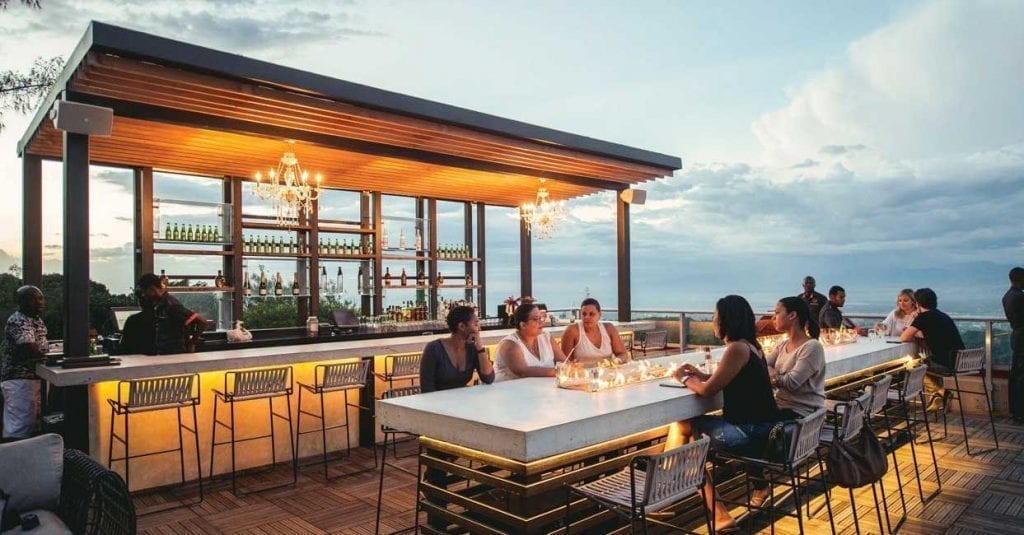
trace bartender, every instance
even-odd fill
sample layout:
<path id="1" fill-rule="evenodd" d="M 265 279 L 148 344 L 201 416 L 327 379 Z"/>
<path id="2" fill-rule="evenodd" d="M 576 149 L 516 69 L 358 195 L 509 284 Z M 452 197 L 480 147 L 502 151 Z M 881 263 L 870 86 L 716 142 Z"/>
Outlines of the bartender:
<path id="1" fill-rule="evenodd" d="M 124 326 L 122 340 L 118 351 L 122 354 L 145 354 L 150 355 L 183 353 L 194 351 L 196 339 L 205 326 L 205 320 L 197 313 L 185 307 L 164 289 L 160 277 L 148 272 L 140 277 L 136 291 L 142 311 L 127 318 Z"/>

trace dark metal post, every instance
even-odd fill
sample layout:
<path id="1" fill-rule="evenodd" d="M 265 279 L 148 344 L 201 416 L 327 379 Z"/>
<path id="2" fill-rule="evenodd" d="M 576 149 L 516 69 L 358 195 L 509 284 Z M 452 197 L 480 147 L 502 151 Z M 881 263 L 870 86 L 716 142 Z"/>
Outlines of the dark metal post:
<path id="1" fill-rule="evenodd" d="M 618 308 L 618 321 L 631 321 L 631 294 L 630 251 L 629 205 L 622 199 L 620 195 L 616 194 L 617 220 L 616 218 L 617 236 Z"/>
<path id="2" fill-rule="evenodd" d="M 436 284 L 439 271 L 440 271 L 437 252 L 438 248 L 437 241 L 438 226 L 437 221 L 437 200 L 430 197 L 427 201 L 428 234 L 429 236 L 428 242 L 433 260 L 429 263 L 428 284 L 430 288 L 428 295 L 428 308 L 430 317 L 441 320 L 446 319 L 437 317 L 438 310 L 439 289 Z"/>
<path id="3" fill-rule="evenodd" d="M 529 228 L 524 220 L 520 217 L 520 262 L 521 296 L 533 296 L 532 281 L 532 253 L 531 234 Z"/>
<path id="4" fill-rule="evenodd" d="M 153 173 L 152 168 L 137 168 L 133 169 L 135 200 L 135 263 L 134 280 L 137 281 L 142 274 L 154 272 L 154 260 L 153 256 L 154 242 L 153 228 L 158 222 L 154 221 L 153 186 Z"/>
<path id="5" fill-rule="evenodd" d="M 467 256 L 471 258 L 475 257 L 473 225 L 473 216 L 472 203 L 468 202 L 464 202 L 464 244 L 466 245 L 468 252 Z M 473 278 L 474 262 L 466 262 L 464 265 L 464 276 L 469 275 L 473 280 L 474 284 L 478 284 L 477 280 Z M 467 287 L 464 293 L 464 299 L 473 303 L 473 288 Z"/>
<path id="6" fill-rule="evenodd" d="M 480 316 L 487 316 L 486 288 L 485 237 L 485 213 L 486 205 L 483 203 L 477 203 L 477 225 L 476 229 L 477 239 L 477 249 L 475 254 L 479 261 L 477 264 L 477 272 L 476 279 L 479 286 L 479 299 L 478 304 Z"/>
<path id="7" fill-rule="evenodd" d="M 383 272 L 382 249 L 381 245 L 382 235 L 382 200 L 381 193 L 377 192 L 372 192 L 372 211 L 374 234 L 374 251 L 372 275 L 369 280 L 373 286 L 373 309 L 372 314 L 377 317 L 383 313 L 382 276 Z"/>
<path id="8" fill-rule="evenodd" d="M 243 211 L 242 194 L 242 180 L 237 177 L 225 176 L 223 186 L 223 202 L 231 206 L 230 217 L 225 212 L 221 225 L 225 228 L 230 228 L 230 234 L 225 233 L 225 239 L 230 240 L 231 246 L 231 255 L 225 257 L 223 264 L 224 272 L 234 290 L 231 302 L 231 317 L 233 321 L 241 320 L 244 301 L 244 282 L 248 274 L 243 271 L 243 240 L 242 215 Z"/>
<path id="9" fill-rule="evenodd" d="M 22 283 L 41 286 L 42 268 L 42 188 L 41 163 L 41 157 L 25 153 L 22 158 L 23 170 L 23 201 L 22 242 Z"/>
<path id="10" fill-rule="evenodd" d="M 89 283 L 90 279 L 89 250 L 89 135 L 64 132 L 63 203 L 64 210 L 63 249 L 63 307 L 64 355 L 72 357 L 87 356 L 89 344 Z"/>
<path id="11" fill-rule="evenodd" d="M 368 316 L 372 314 L 373 299 L 372 292 L 366 287 L 366 283 L 373 280 L 370 271 L 372 266 L 377 264 L 369 260 L 362 260 L 359 264 L 363 271 L 362 282 L 357 281 L 357 288 L 362 287 L 362 292 L 359 299 L 361 316 Z M 371 205 L 372 193 L 363 190 L 360 194 L 360 229 L 365 230 L 376 229 L 376 220 L 371 212 Z M 375 259 L 380 252 L 376 249 L 379 245 L 376 230 L 371 234 L 361 234 L 361 240 L 369 240 L 372 253 L 371 259 Z M 359 272 L 357 268 L 357 278 Z"/>

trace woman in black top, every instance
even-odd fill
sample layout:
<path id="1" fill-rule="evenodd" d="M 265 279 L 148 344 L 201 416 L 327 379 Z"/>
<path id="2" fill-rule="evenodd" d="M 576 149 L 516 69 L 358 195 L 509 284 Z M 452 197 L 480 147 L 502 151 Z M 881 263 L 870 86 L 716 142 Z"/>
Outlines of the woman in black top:
<path id="1" fill-rule="evenodd" d="M 710 436 L 712 449 L 739 450 L 756 448 L 763 445 L 774 423 L 780 419 L 769 378 L 766 362 L 756 338 L 755 319 L 749 303 L 742 296 L 728 295 L 717 302 L 713 319 L 716 336 L 726 342 L 726 348 L 717 367 L 712 374 L 707 374 L 690 364 L 685 364 L 675 371 L 675 378 L 699 396 L 712 397 L 723 392 L 723 416 L 701 416 L 679 423 L 678 430 L 683 442 L 688 442 L 691 437 L 702 434 Z M 735 527 L 735 521 L 722 503 L 706 504 L 715 513 L 717 530 L 728 530 Z M 704 495 L 709 499 L 713 494 L 708 481 Z M 677 442 L 670 434 L 668 445 Z"/>
<path id="2" fill-rule="evenodd" d="M 480 340 L 480 323 L 473 307 L 459 306 L 449 310 L 446 320 L 451 333 L 449 337 L 430 342 L 424 349 L 421 361 L 420 380 L 422 392 L 430 392 L 463 387 L 471 380 L 475 371 L 482 382 L 489 384 L 494 380 L 493 366 Z"/>

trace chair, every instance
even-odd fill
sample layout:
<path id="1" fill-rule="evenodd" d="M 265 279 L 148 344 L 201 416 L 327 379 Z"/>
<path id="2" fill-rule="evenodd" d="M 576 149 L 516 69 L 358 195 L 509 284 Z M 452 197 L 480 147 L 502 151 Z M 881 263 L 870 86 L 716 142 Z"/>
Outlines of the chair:
<path id="1" fill-rule="evenodd" d="M 634 333 L 631 331 L 627 331 L 625 332 L 618 332 L 619 337 L 623 344 L 627 352 L 630 361 L 633 357 Z"/>
<path id="2" fill-rule="evenodd" d="M 387 426 L 381 425 L 381 430 L 385 436 L 381 458 L 380 467 L 380 475 L 377 500 L 376 519 L 376 527 L 375 534 L 379 532 L 383 492 L 384 474 L 385 466 L 388 464 L 386 460 L 386 452 L 388 441 L 390 436 L 395 457 L 397 460 L 397 451 L 395 439 L 395 435 L 408 433 Z M 419 385 L 412 386 L 393 389 L 384 392 L 381 399 L 390 399 L 415 395 L 422 393 Z M 413 474 L 401 467 L 392 465 L 395 468 L 415 476 L 419 479 L 419 474 Z M 374 444 L 375 464 L 376 462 L 377 445 Z M 417 499 L 417 510 L 416 515 L 418 524 L 419 505 Z M 416 528 L 410 529 L 401 531 L 410 531 Z"/>
<path id="3" fill-rule="evenodd" d="M 932 462 L 938 488 L 927 497 L 924 496 L 920 476 L 920 472 L 917 461 L 915 445 L 916 441 L 916 425 L 922 421 L 910 416 L 910 402 L 916 399 L 920 404 L 923 413 L 926 405 L 923 389 L 924 377 L 927 371 L 927 365 L 919 364 L 906 372 L 903 383 L 896 389 L 890 388 L 887 396 L 890 403 L 901 410 L 906 425 L 910 433 L 910 444 L 919 494 L 922 503 L 926 503 L 941 492 L 941 480 L 928 420 L 926 413 L 923 420 L 928 438 L 927 442 L 931 450 Z"/>
<path id="4" fill-rule="evenodd" d="M 237 488 L 236 443 L 261 439 L 270 438 L 272 451 L 272 469 L 277 466 L 276 455 L 276 437 L 274 427 L 274 417 L 288 421 L 288 443 L 291 450 L 293 479 L 290 484 L 294 485 L 297 480 L 297 454 L 293 437 L 290 398 L 293 388 L 291 366 L 243 371 L 225 371 L 223 390 L 213 390 L 215 395 L 210 457 L 210 478 L 213 474 L 216 446 L 231 444 L 231 473 L 232 491 L 236 496 L 240 496 Z M 270 423 L 270 434 L 241 438 L 236 438 L 235 421 L 235 404 L 257 400 L 267 400 Z M 273 411 L 273 399 L 285 396 L 288 413 L 283 415 Z M 221 422 L 217 416 L 218 402 L 228 405 L 230 413 L 230 423 Z M 216 442 L 218 426 L 226 428 L 230 431 L 230 440 L 225 442 Z M 262 491 L 289 485 L 285 483 L 261 488 L 250 492 Z"/>
<path id="5" fill-rule="evenodd" d="M 896 451 L 895 429 L 886 410 L 888 402 L 888 395 L 893 379 L 891 375 L 886 374 L 872 383 L 866 386 L 865 391 L 870 394 L 869 402 L 864 412 L 865 424 L 870 426 L 873 421 L 879 422 L 885 431 L 885 441 L 891 454 L 894 470 L 899 492 L 902 509 L 902 514 L 896 525 L 897 530 L 905 522 L 907 514 L 907 508 Z M 885 509 L 887 519 L 889 523 L 889 510 L 886 496 L 883 489 L 883 505 Z"/>
<path id="6" fill-rule="evenodd" d="M 865 409 L 870 403 L 871 393 L 865 392 L 855 399 L 848 401 L 840 401 L 826 400 L 826 406 L 832 412 L 833 422 L 822 427 L 820 437 L 820 443 L 828 447 L 837 442 L 850 442 L 860 434 L 865 423 Z M 883 521 L 875 483 L 871 483 L 871 487 L 880 531 L 882 530 Z M 856 504 L 853 489 L 848 488 L 856 533 L 861 533 L 856 512 Z M 888 514 L 885 521 L 888 528 Z M 883 498 L 885 492 L 882 487 Z"/>
<path id="7" fill-rule="evenodd" d="M 713 452 L 715 470 L 724 461 L 734 461 L 746 468 L 744 480 L 747 500 L 748 514 L 751 507 L 761 510 L 768 510 L 770 515 L 774 516 L 778 509 L 776 505 L 774 487 L 776 483 L 776 476 L 785 478 L 780 483 L 793 489 L 795 504 L 795 512 L 791 514 L 783 513 L 784 516 L 796 516 L 800 533 L 804 532 L 802 511 L 802 504 L 806 501 L 809 509 L 810 499 L 804 500 L 801 495 L 800 482 L 818 481 L 825 490 L 825 501 L 828 512 L 831 531 L 835 534 L 835 528 L 823 459 L 818 448 L 826 414 L 826 409 L 820 409 L 794 422 L 795 427 L 784 458 L 778 461 L 746 456 L 741 454 L 725 451 Z M 751 487 L 750 482 L 751 472 L 750 468 L 760 471 L 769 484 L 769 500 L 772 507 L 758 506 L 751 506 Z M 811 478 L 809 470 L 813 462 L 817 463 L 819 469 L 817 477 Z M 774 521 L 770 529 L 774 534 Z"/>
<path id="8" fill-rule="evenodd" d="M 663 349 L 667 348 L 667 331 L 663 330 L 655 330 L 653 331 L 649 331 L 637 333 L 637 341 L 643 356 L 646 358 L 648 349 Z"/>
<path id="9" fill-rule="evenodd" d="M 631 534 L 638 518 L 641 522 L 642 530 L 646 534 L 648 522 L 678 530 L 683 530 L 677 526 L 648 517 L 648 513 L 655 513 L 697 493 L 703 497 L 706 474 L 705 465 L 710 443 L 708 436 L 703 436 L 700 440 L 654 455 L 640 455 L 633 458 L 628 467 L 612 474 L 590 482 L 576 485 L 566 485 L 565 533 L 569 533 L 571 526 L 569 517 L 573 493 L 595 502 L 618 516 L 629 520 Z M 704 511 L 706 524 L 710 533 L 714 533 L 711 515 L 701 500 L 701 507 Z"/>
<path id="10" fill-rule="evenodd" d="M 350 456 L 351 448 L 349 408 L 365 409 L 361 406 L 349 403 L 348 397 L 349 391 L 361 389 L 365 386 L 372 361 L 368 359 L 356 362 L 316 365 L 314 372 L 314 381 L 312 385 L 300 383 L 296 428 L 295 451 L 299 452 L 299 441 L 302 435 L 317 432 L 317 429 L 301 431 L 301 418 L 304 414 L 319 420 L 322 445 L 322 460 L 325 480 L 331 480 L 328 474 L 328 456 L 326 434 L 327 430 L 344 428 L 346 444 L 345 457 Z M 340 391 L 344 397 L 343 407 L 344 423 L 327 426 L 324 394 Z M 303 409 L 303 390 L 319 397 L 320 413 L 315 413 Z"/>
<path id="11" fill-rule="evenodd" d="M 108 466 L 112 468 L 115 461 L 124 461 L 124 477 L 127 485 L 130 490 L 130 460 L 138 458 L 179 452 L 181 483 L 186 482 L 184 451 L 182 429 L 192 433 L 194 438 L 196 470 L 199 492 L 198 501 L 186 505 L 192 505 L 203 501 L 203 489 L 196 408 L 200 400 L 200 379 L 198 374 L 184 375 L 118 382 L 116 399 L 108 399 L 111 411 L 108 457 Z M 129 423 L 133 414 L 163 411 L 176 410 L 178 441 L 177 448 L 131 455 L 129 447 Z M 182 421 L 182 410 L 190 408 L 192 413 L 192 427 L 185 426 Z M 124 416 L 124 437 L 115 433 L 115 422 L 118 416 Z M 115 440 L 123 445 L 124 457 L 113 458 Z M 163 508 L 147 512 L 147 514 L 162 511 L 170 508 Z"/>
<path id="12" fill-rule="evenodd" d="M 420 365 L 422 357 L 422 353 L 416 352 L 410 353 L 393 354 L 385 356 L 385 369 L 384 373 L 373 373 L 379 379 L 388 383 L 388 389 L 393 390 L 395 381 L 408 381 L 411 386 L 418 380 L 420 372 Z"/>
<path id="13" fill-rule="evenodd" d="M 981 348 L 958 350 L 955 356 L 955 368 L 953 372 L 948 374 L 941 374 L 945 377 L 953 377 L 954 387 L 945 389 L 953 393 L 953 397 L 957 400 L 964 437 L 966 451 L 969 456 L 990 452 L 999 449 L 998 437 L 995 428 L 991 400 L 988 390 L 988 385 L 985 379 L 985 349 Z M 983 395 L 985 399 L 994 440 L 995 447 L 973 452 L 970 449 L 962 398 L 963 393 L 970 394 Z M 982 391 L 966 390 L 959 385 L 959 378 L 981 375 Z M 944 435 L 947 430 L 947 422 L 946 411 L 942 410 Z"/>
<path id="14" fill-rule="evenodd" d="M 40 526 L 31 532 L 68 532 L 92 535 L 128 535 L 136 533 L 136 512 L 126 484 L 117 473 L 107 469 L 82 452 L 64 447 L 62 438 L 54 433 L 0 445 L 0 487 L 12 494 L 7 506 L 8 512 L 18 515 L 35 514 L 40 521 Z"/>

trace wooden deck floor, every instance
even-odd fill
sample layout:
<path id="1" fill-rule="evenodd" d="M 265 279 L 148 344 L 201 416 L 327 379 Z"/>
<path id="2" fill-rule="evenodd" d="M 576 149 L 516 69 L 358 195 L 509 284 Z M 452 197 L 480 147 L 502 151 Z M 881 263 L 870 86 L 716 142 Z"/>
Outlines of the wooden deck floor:
<path id="1" fill-rule="evenodd" d="M 374 534 L 379 471 L 372 469 L 374 462 L 370 449 L 354 449 L 352 458 L 333 465 L 332 474 L 351 474 L 325 484 L 319 464 L 301 469 L 297 485 L 240 497 L 233 496 L 229 481 L 217 480 L 207 485 L 205 499 L 201 504 L 148 514 L 144 513 L 178 502 L 196 499 L 196 489 L 169 490 L 136 497 L 136 505 L 141 515 L 138 525 L 140 534 L 217 533 Z M 897 450 L 909 516 L 899 533 L 909 534 L 1024 534 L 1024 427 L 1013 425 L 1009 419 L 997 419 L 1000 450 L 972 457 L 966 454 L 957 415 L 950 414 L 949 436 L 935 443 L 942 480 L 942 493 L 923 505 L 918 496 L 909 446 Z M 385 478 L 381 533 L 388 533 L 413 525 L 415 479 L 411 476 L 389 467 Z M 861 533 L 880 533 L 869 486 L 856 493 Z M 833 504 L 839 533 L 855 534 L 847 492 L 834 492 Z M 968 427 L 972 450 L 992 445 L 992 433 L 985 418 L 970 417 Z M 926 447 L 917 447 L 925 494 L 937 487 Z M 259 485 L 290 480 L 290 470 L 283 467 L 266 474 L 248 476 L 244 485 Z M 902 513 L 894 472 L 890 470 L 885 481 L 893 521 Z M 829 533 L 824 510 L 805 524 L 806 533 Z M 410 455 L 397 464 L 415 470 L 415 443 L 399 444 L 399 455 Z M 798 533 L 796 521 L 788 518 L 775 521 L 777 534 Z M 752 520 L 740 525 L 749 531 L 764 531 L 763 524 Z"/>

